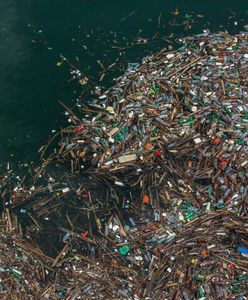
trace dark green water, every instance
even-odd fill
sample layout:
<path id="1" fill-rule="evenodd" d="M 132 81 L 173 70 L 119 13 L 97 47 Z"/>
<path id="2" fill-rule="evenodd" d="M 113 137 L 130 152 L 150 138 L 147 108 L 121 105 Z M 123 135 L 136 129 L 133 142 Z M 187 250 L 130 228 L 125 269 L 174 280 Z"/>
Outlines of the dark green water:
<path id="1" fill-rule="evenodd" d="M 209 29 L 213 32 L 221 30 L 227 30 L 234 33 L 244 29 L 244 25 L 248 23 L 248 0 L 231 1 L 227 0 L 214 1 L 210 0 L 178 0 L 174 1 L 156 0 L 59 0 L 1 0 L 0 5 L 0 162 L 13 162 L 37 159 L 37 150 L 41 144 L 45 143 L 52 130 L 64 125 L 63 108 L 58 104 L 58 100 L 63 100 L 68 106 L 73 106 L 79 94 L 86 95 L 85 90 L 99 84 L 101 68 L 96 60 L 101 61 L 105 67 L 117 61 L 115 67 L 111 69 L 100 84 L 104 88 L 111 85 L 113 77 L 120 75 L 125 70 L 128 62 L 140 61 L 143 56 L 153 51 L 169 45 L 173 45 L 177 37 L 201 32 L 205 29 Z M 78 83 L 69 81 L 71 77 L 67 67 L 56 67 L 61 53 L 90 78 L 88 86 L 81 87 Z M 178 17 L 171 14 L 177 7 L 179 11 Z M 147 43 L 143 44 L 141 38 L 146 39 Z M 122 19 L 130 14 L 128 18 Z"/>

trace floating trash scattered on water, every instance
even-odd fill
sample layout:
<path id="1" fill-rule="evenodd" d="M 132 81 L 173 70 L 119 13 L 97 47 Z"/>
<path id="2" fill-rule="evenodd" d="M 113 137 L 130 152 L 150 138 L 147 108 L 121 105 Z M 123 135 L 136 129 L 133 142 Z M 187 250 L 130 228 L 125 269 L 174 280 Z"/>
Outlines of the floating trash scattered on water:
<path id="1" fill-rule="evenodd" d="M 3 208 L 1 223 L 0 266 L 1 280 L 0 291 L 6 300 L 10 294 L 14 297 L 48 299 L 202 299 L 247 299 L 248 293 L 247 191 L 248 163 L 248 84 L 247 80 L 248 64 L 248 35 L 246 31 L 233 36 L 225 33 L 212 34 L 206 31 L 202 34 L 181 39 L 181 46 L 178 50 L 164 49 L 143 59 L 141 63 L 131 63 L 123 76 L 116 79 L 116 84 L 104 93 L 98 92 L 98 98 L 87 103 L 81 99 L 77 104 L 77 112 L 61 102 L 66 111 L 69 126 L 54 136 L 59 138 L 58 146 L 49 157 L 45 158 L 46 151 L 52 141 L 40 149 L 43 164 L 36 168 L 30 184 L 16 178 L 8 166 L 6 173 L 0 180 Z M 54 236 L 53 247 L 57 238 L 60 246 L 53 258 L 38 247 L 42 238 L 49 242 L 48 236 Z"/>

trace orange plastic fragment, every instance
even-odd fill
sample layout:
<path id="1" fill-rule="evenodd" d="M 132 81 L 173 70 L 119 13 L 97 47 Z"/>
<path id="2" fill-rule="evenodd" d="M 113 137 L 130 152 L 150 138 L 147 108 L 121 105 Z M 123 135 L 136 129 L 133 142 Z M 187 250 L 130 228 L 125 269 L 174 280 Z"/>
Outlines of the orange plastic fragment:
<path id="1" fill-rule="evenodd" d="M 150 197 L 146 194 L 144 194 L 143 199 L 143 203 L 149 203 L 150 199 Z"/>
<path id="2" fill-rule="evenodd" d="M 222 140 L 220 139 L 222 138 L 218 137 L 214 139 L 214 143 L 218 143 Z"/>
<path id="3" fill-rule="evenodd" d="M 83 157 L 87 154 L 85 153 L 87 152 L 83 151 L 79 154 L 81 156 L 79 157 Z"/>
<path id="4" fill-rule="evenodd" d="M 207 255 L 207 250 L 204 248 L 202 251 L 203 258 L 204 257 L 208 256 Z"/>
<path id="5" fill-rule="evenodd" d="M 146 144 L 145 147 L 146 150 L 150 150 L 153 146 L 152 144 Z"/>

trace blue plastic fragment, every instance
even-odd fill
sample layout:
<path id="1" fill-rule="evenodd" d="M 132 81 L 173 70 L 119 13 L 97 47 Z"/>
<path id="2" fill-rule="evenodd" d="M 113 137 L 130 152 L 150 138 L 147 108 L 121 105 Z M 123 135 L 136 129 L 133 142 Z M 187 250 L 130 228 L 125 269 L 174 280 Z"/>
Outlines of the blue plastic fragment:
<path id="1" fill-rule="evenodd" d="M 236 249 L 238 249 L 239 253 L 244 255 L 248 255 L 248 249 L 240 246 Z"/>
<path id="2" fill-rule="evenodd" d="M 70 235 L 70 233 L 66 233 L 64 237 L 63 238 L 63 242 L 64 242 L 69 239 Z"/>

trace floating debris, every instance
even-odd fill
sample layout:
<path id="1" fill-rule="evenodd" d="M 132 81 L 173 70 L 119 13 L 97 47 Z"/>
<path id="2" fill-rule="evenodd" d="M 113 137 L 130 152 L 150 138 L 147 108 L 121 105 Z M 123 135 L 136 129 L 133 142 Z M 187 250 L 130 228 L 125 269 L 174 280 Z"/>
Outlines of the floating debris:
<path id="1" fill-rule="evenodd" d="M 247 234 L 248 122 L 248 35 L 246 31 L 233 36 L 226 33 L 211 34 L 207 31 L 202 34 L 181 39 L 182 47 L 168 52 L 164 49 L 143 59 L 141 64 L 130 64 L 125 74 L 116 80 L 116 84 L 86 106 L 82 99 L 77 103 L 77 113 L 62 103 L 67 113 L 69 126 L 61 131 L 57 149 L 46 159 L 44 154 L 51 143 L 41 148 L 43 163 L 36 169 L 30 185 L 7 176 L 2 178 L 1 190 L 4 210 L 2 221 L 2 242 L 7 250 L 0 262 L 0 271 L 4 276 L 0 291 L 7 300 L 13 288 L 15 297 L 30 297 L 47 299 L 248 299 L 248 270 L 247 263 L 248 251 Z M 38 248 L 42 237 L 48 241 L 47 234 L 53 234 L 53 248 L 57 238 L 59 247 L 53 257 Z M 11 256 L 17 246 L 24 250 L 29 264 L 36 272 L 31 279 L 25 259 Z M 24 215 L 26 228 L 24 235 L 22 228 Z"/>

